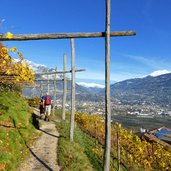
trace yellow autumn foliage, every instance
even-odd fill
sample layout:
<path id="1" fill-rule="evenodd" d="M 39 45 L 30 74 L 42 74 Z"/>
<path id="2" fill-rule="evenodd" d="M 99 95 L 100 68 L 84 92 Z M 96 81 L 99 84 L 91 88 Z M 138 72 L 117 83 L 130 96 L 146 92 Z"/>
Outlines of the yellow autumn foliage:
<path id="1" fill-rule="evenodd" d="M 115 124 L 112 124 L 111 129 L 111 147 L 112 145 L 111 154 L 115 157 L 113 158 L 117 157 L 116 155 L 118 139 L 119 141 L 119 146 L 121 153 L 120 152 L 121 158 L 121 163 L 124 163 L 125 166 L 127 166 L 128 170 L 139 170 L 137 169 L 144 171 L 148 170 L 149 171 L 164 171 L 168 170 L 169 171 L 168 168 L 171 168 L 171 152 L 165 149 L 162 145 L 155 143 L 151 143 L 145 140 L 140 139 L 140 138 L 133 133 L 123 128 L 121 124 L 116 122 Z M 101 116 L 97 115 L 90 115 L 83 113 L 76 113 L 76 121 L 81 129 L 88 134 L 93 137 L 97 139 L 100 144 L 104 145 L 105 127 L 104 120 Z M 101 149 L 93 149 L 93 153 L 98 157 L 102 155 Z"/>
<path id="2" fill-rule="evenodd" d="M 34 73 L 32 69 L 27 65 L 21 52 L 18 51 L 16 47 L 12 47 L 10 50 L 1 43 L 0 44 L 0 83 L 8 84 L 25 83 L 33 83 L 34 79 Z M 9 51 L 11 53 L 17 52 L 18 55 L 20 60 L 16 61 L 9 55 Z M 5 36 L 9 36 L 7 37 L 10 38 L 11 34 L 9 33 Z"/>

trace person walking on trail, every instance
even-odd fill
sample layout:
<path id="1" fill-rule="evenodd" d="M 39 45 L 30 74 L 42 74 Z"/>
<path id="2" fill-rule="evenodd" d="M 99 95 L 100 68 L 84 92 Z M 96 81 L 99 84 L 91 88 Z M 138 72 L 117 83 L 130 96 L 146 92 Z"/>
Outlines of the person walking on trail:
<path id="1" fill-rule="evenodd" d="M 52 96 L 48 95 L 50 94 L 48 93 L 47 92 L 45 96 L 43 96 L 43 105 L 45 109 L 45 119 L 43 120 L 47 121 L 50 121 L 51 108 L 52 100 Z"/>

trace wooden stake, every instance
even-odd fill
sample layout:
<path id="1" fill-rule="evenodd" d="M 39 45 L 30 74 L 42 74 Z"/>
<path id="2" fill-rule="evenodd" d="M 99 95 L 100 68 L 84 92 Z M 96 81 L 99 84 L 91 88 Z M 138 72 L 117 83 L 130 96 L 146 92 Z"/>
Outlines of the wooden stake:
<path id="1" fill-rule="evenodd" d="M 110 0 L 106 0 L 106 28 L 105 45 L 105 144 L 104 157 L 103 170 L 105 171 L 109 171 L 110 169 L 110 158 L 111 140 L 111 116 L 110 99 Z"/>
<path id="2" fill-rule="evenodd" d="M 74 43 L 74 39 L 71 39 L 71 45 L 72 59 L 72 63 L 71 67 L 72 73 L 72 83 L 71 88 L 72 86 L 71 97 L 71 119 L 70 123 L 71 121 L 70 126 L 70 141 L 73 142 L 74 131 L 74 127 L 75 111 L 75 52 Z"/>
<path id="3" fill-rule="evenodd" d="M 63 105 L 62 116 L 62 120 L 65 120 L 66 118 L 65 108 L 66 102 L 67 89 L 67 85 L 66 72 L 65 74 L 66 68 L 66 54 L 64 54 L 64 55 L 63 59 L 64 57 L 63 68 L 64 73 L 63 76 L 64 81 L 63 84 Z"/>
<path id="4" fill-rule="evenodd" d="M 41 80 L 40 89 L 40 99 L 43 95 L 43 82 Z"/>
<path id="5" fill-rule="evenodd" d="M 49 75 L 47 73 L 47 91 L 49 95 Z"/>
<path id="6" fill-rule="evenodd" d="M 121 160 L 120 151 L 120 128 L 118 128 L 119 130 L 117 130 L 117 155 L 118 167 L 118 171 L 122 170 L 121 169 L 121 164 L 120 166 Z"/>
<path id="7" fill-rule="evenodd" d="M 53 117 L 55 113 L 56 99 L 56 91 L 57 93 L 56 89 L 57 91 L 56 84 L 56 75 L 55 73 L 54 84 L 54 91 L 53 104 Z M 57 73 L 57 66 L 55 70 Z"/>

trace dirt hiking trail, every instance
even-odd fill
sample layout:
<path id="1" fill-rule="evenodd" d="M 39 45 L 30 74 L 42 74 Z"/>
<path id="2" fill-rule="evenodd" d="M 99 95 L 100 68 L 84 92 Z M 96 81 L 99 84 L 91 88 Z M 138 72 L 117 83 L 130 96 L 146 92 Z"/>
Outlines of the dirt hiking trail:
<path id="1" fill-rule="evenodd" d="M 40 124 L 41 125 L 39 130 L 36 130 L 42 134 L 39 139 L 35 142 L 33 146 L 29 147 L 30 155 L 20 166 L 18 170 L 19 171 L 58 171 L 60 170 L 57 162 L 57 144 L 59 135 L 56 129 L 54 121 L 49 121 L 39 120 Z M 38 111 L 34 111 L 35 114 L 39 116 L 39 115 Z"/>

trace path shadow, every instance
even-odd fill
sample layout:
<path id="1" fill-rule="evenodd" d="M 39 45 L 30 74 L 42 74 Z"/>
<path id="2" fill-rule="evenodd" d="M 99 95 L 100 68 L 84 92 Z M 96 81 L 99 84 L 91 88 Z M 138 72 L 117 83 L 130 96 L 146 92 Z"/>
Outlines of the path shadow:
<path id="1" fill-rule="evenodd" d="M 22 139 L 25 145 L 30 152 L 35 158 L 35 159 L 41 163 L 48 171 L 56 171 L 54 170 L 49 166 L 34 153 L 36 152 L 33 152 L 33 151 L 28 145 L 21 132 L 20 129 L 17 128 L 15 122 L 16 121 L 12 121 L 14 122 L 14 128 L 16 128 Z M 39 121 L 38 120 L 39 116 L 33 113 L 32 114 L 32 122 L 35 127 L 35 128 L 39 129 Z"/>
<path id="2" fill-rule="evenodd" d="M 32 123 L 36 129 L 39 129 L 40 128 L 39 121 L 39 116 L 34 113 L 32 113 Z"/>
<path id="3" fill-rule="evenodd" d="M 47 134 L 56 138 L 59 138 L 59 136 L 52 134 L 46 131 L 41 129 L 40 127 L 39 130 Z"/>
<path id="4" fill-rule="evenodd" d="M 36 159 L 37 160 L 42 164 L 50 171 L 56 171 L 51 168 L 43 161 L 32 151 L 32 149 L 27 146 L 27 147 L 31 153 Z"/>
<path id="5" fill-rule="evenodd" d="M 36 160 L 42 164 L 48 171 L 57 171 L 53 169 L 49 166 L 41 159 L 37 156 L 35 152 L 31 149 L 24 138 L 24 136 L 22 134 L 21 129 L 26 129 L 25 127 L 21 128 L 23 127 L 18 128 L 16 125 L 16 123 L 14 119 L 12 118 L 11 118 L 13 125 L 12 127 L 10 124 L 10 126 L 2 124 L 0 124 L 0 127 L 12 128 L 17 130 L 23 141 L 25 146 L 30 152 Z M 35 128 L 39 129 L 39 116 L 33 113 L 32 114 L 32 122 L 35 127 Z M 51 134 L 42 130 L 41 131 L 45 132 L 45 133 L 55 137 L 56 138 L 58 138 L 58 136 Z"/>
<path id="6" fill-rule="evenodd" d="M 20 135 L 23 140 L 25 145 L 30 152 L 35 158 L 35 159 L 41 163 L 43 166 L 44 164 L 45 169 L 46 167 L 48 171 L 56 171 L 51 168 L 43 161 L 34 153 L 36 152 L 32 152 L 34 151 L 27 145 L 27 143 L 22 135 L 22 134 L 19 129 L 17 129 Z"/>

